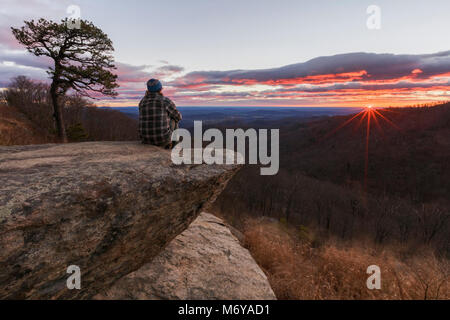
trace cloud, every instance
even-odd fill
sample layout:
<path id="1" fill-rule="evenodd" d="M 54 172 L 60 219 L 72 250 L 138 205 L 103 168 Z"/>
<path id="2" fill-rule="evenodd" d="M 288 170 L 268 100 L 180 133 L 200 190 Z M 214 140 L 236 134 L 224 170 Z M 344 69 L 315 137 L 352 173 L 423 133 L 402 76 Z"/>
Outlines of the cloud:
<path id="1" fill-rule="evenodd" d="M 118 76 L 118 81 L 126 83 L 132 82 L 131 83 L 137 82 L 142 83 L 148 80 L 150 76 L 150 74 L 147 70 L 152 66 L 146 65 L 135 66 L 127 63 L 116 62 L 115 64 L 117 68 L 115 72 Z"/>
<path id="2" fill-rule="evenodd" d="M 214 71 L 197 71 L 178 76 L 184 72 L 184 67 L 169 64 L 166 60 L 160 66 L 146 65 L 133 65 L 121 62 L 116 62 L 119 87 L 119 96 L 115 99 L 98 96 L 100 104 L 113 105 L 136 105 L 146 90 L 145 84 L 149 78 L 158 78 L 162 80 L 165 94 L 171 96 L 177 104 L 186 105 L 353 105 L 365 103 L 371 103 L 422 102 L 449 99 L 450 87 L 450 51 L 421 55 L 406 55 L 359 53 L 351 53 L 313 59 L 306 62 L 271 69 Z M 18 75 L 25 75 L 38 80 L 49 79 L 45 71 L 51 65 L 52 61 L 43 57 L 36 57 L 24 51 L 0 49 L 0 72 L 1 80 L 0 87 L 5 85 L 6 80 Z"/>
<path id="3" fill-rule="evenodd" d="M 406 96 L 417 101 L 424 101 L 430 98 L 448 99 L 450 87 L 450 51 L 429 54 L 413 55 L 378 54 L 357 52 L 316 58 L 305 62 L 269 69 L 246 70 L 206 71 L 191 72 L 168 83 L 175 89 L 175 98 L 186 103 L 193 102 L 209 101 L 213 104 L 219 101 L 234 103 L 249 103 L 306 105 L 304 103 L 321 104 L 336 104 L 361 103 L 365 101 L 387 101 L 391 98 L 394 105 L 395 99 L 408 100 Z"/>
<path id="4" fill-rule="evenodd" d="M 405 79 L 426 79 L 450 72 L 450 51 L 432 54 L 420 55 L 406 55 L 363 53 L 351 53 L 317 58 L 304 62 L 271 69 L 251 70 L 207 71 L 192 72 L 171 82 L 173 86 L 183 88 L 191 88 L 212 85 L 254 85 L 258 84 L 273 85 L 293 85 L 305 83 L 316 84 L 335 82 L 361 81 L 366 82 L 385 81 Z"/>
<path id="5" fill-rule="evenodd" d="M 44 56 L 40 57 L 37 57 L 25 51 L 20 51 L 0 50 L 0 63 L 8 62 L 12 62 L 19 66 L 31 67 L 33 68 L 48 69 L 52 64 L 52 60 L 49 58 Z"/>
<path id="6" fill-rule="evenodd" d="M 168 64 L 158 68 L 154 71 L 155 77 L 156 78 L 160 78 L 169 77 L 175 74 L 180 73 L 184 71 L 184 68 L 180 66 L 174 65 L 170 65 Z"/>
<path id="7" fill-rule="evenodd" d="M 10 29 L 6 27 L 1 27 L 0 25 L 0 48 L 5 49 L 21 49 L 23 48 L 21 44 L 15 39 Z"/>
<path id="8" fill-rule="evenodd" d="M 173 65 L 166 65 L 154 68 L 153 66 L 149 65 L 144 65 L 136 66 L 124 63 L 118 62 L 116 63 L 117 69 L 116 75 L 117 74 L 120 81 L 125 82 L 145 82 L 151 78 L 159 78 L 163 79 L 171 76 L 184 70 L 184 68 L 179 66 Z"/>
<path id="9" fill-rule="evenodd" d="M 0 64 L 0 88 L 6 88 L 9 83 L 11 79 L 20 75 L 24 75 L 31 79 L 43 81 L 46 80 L 46 73 L 42 69 L 30 68 L 19 67 L 15 65 L 10 66 L 8 65 Z"/>

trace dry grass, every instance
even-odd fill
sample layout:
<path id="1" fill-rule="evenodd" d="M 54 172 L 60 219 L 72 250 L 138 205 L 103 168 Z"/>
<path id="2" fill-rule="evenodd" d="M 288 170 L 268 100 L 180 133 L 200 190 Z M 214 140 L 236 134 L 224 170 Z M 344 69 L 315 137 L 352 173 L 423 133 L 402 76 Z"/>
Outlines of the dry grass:
<path id="1" fill-rule="evenodd" d="M 331 241 L 317 248 L 312 235 L 305 230 L 295 230 L 277 222 L 260 219 L 248 219 L 244 227 L 245 244 L 256 260 L 266 273 L 273 289 L 279 299 L 450 299 L 449 272 L 449 266 L 448 261 L 439 261 L 433 255 L 418 256 L 402 261 L 394 255 L 393 250 L 380 252 L 376 252 L 353 246 L 349 248 L 341 247 Z M 366 271 L 369 265 L 378 265 L 381 270 L 381 290 L 367 290 L 366 281 L 369 276 Z"/>
<path id="2" fill-rule="evenodd" d="M 40 144 L 55 142 L 55 139 L 49 134 L 43 132 L 22 114 L 13 107 L 2 105 L 0 105 L 0 145 L 17 145 Z"/>

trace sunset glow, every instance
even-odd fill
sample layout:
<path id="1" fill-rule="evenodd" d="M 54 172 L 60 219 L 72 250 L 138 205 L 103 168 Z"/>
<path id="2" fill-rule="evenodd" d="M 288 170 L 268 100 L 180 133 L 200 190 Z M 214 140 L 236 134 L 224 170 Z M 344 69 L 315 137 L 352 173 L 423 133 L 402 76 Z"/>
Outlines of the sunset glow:
<path id="1" fill-rule="evenodd" d="M 288 4 L 275 4 L 265 0 L 261 0 L 258 11 L 248 2 L 214 2 L 209 5 L 210 12 L 217 12 L 213 19 L 203 14 L 205 2 L 162 2 L 136 1 L 136 7 L 117 2 L 113 6 L 107 1 L 68 0 L 54 1 L 27 0 L 27 12 L 18 1 L 0 0 L 8 10 L 8 15 L 0 14 L 0 88 L 6 87 L 10 79 L 19 75 L 48 82 L 47 70 L 51 63 L 47 58 L 31 56 L 12 36 L 10 26 L 20 26 L 25 19 L 35 19 L 43 17 L 57 21 L 65 17 L 68 6 L 73 4 L 80 7 L 82 18 L 95 22 L 105 31 L 114 43 L 119 89 L 117 98 L 108 98 L 97 94 L 95 103 L 100 106 L 136 106 L 144 94 L 146 80 L 156 77 L 162 81 L 165 95 L 170 96 L 179 106 L 293 106 L 362 107 L 370 105 L 376 108 L 390 106 L 397 107 L 450 100 L 450 54 L 446 32 L 450 27 L 446 13 L 450 7 L 444 1 L 437 8 L 421 2 L 409 2 L 408 19 L 401 14 L 403 10 L 390 1 L 381 0 L 379 4 L 390 15 L 383 15 L 383 26 L 379 31 L 368 30 L 365 23 L 367 5 L 359 2 L 345 5 L 330 0 L 324 15 L 322 5 L 293 1 Z M 417 24 L 423 14 L 432 11 L 434 24 Z M 99 14 L 108 6 L 108 15 Z M 156 28 L 157 32 L 149 34 L 151 28 Z M 171 16 L 169 25 L 164 17 Z M 127 21 L 131 23 L 123 24 L 115 21 Z"/>

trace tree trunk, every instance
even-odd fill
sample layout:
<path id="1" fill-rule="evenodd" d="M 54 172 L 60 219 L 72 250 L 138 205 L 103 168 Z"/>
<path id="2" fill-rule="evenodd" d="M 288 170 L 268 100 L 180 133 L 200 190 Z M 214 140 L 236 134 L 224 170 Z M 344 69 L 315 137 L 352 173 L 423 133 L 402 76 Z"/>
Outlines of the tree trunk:
<path id="1" fill-rule="evenodd" d="M 50 90 L 51 97 L 54 111 L 54 117 L 58 136 L 62 143 L 66 143 L 68 142 L 65 128 L 64 123 L 62 110 L 61 106 L 58 101 L 58 97 L 56 84 L 53 81 Z"/>

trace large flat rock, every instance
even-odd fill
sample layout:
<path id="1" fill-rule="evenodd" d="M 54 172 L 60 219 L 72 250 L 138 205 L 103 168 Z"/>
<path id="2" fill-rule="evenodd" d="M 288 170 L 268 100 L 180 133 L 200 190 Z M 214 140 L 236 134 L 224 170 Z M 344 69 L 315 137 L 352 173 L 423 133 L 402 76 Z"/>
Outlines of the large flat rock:
<path id="1" fill-rule="evenodd" d="M 0 147 L 0 298 L 31 299 L 73 299 L 88 298 L 109 287 L 117 280 L 143 266 L 159 253 L 165 245 L 187 228 L 207 202 L 214 199 L 237 169 L 237 166 L 215 165 L 172 165 L 169 151 L 135 142 L 90 142 L 86 143 L 7 147 Z M 69 276 L 66 271 L 69 265 L 79 266 L 81 270 L 81 289 L 67 290 L 66 281 Z"/>
<path id="2" fill-rule="evenodd" d="M 97 299 L 206 299 L 269 300 L 276 298 L 265 275 L 248 252 L 231 233 L 222 220 L 210 214 L 203 212 L 184 232 L 179 235 L 159 254 L 149 263 L 132 273 L 119 280 L 109 290 L 94 297 Z"/>

